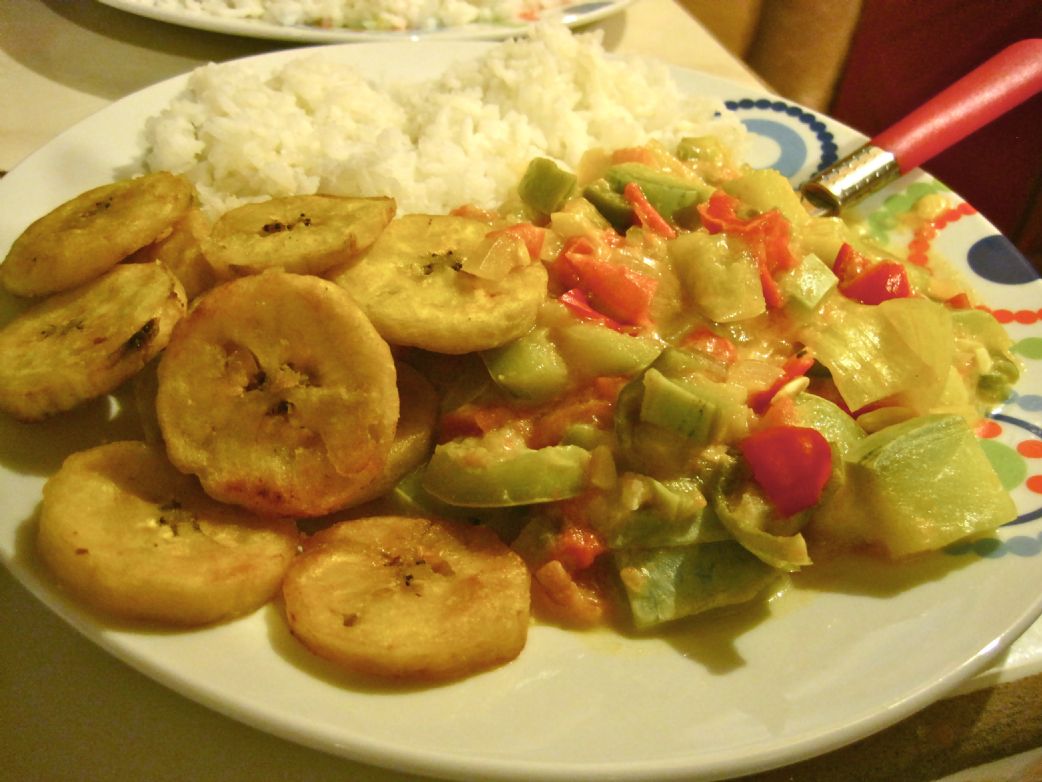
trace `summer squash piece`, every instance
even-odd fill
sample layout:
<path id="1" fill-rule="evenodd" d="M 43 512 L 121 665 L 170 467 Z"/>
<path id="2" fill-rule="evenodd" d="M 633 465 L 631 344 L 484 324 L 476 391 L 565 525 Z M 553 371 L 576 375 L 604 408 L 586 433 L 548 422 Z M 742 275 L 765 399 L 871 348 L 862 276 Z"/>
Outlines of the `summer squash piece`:
<path id="1" fill-rule="evenodd" d="M 768 502 L 755 490 L 745 490 L 736 498 L 732 498 L 719 491 L 714 497 L 713 507 L 723 527 L 748 551 L 770 567 L 787 572 L 793 572 L 811 564 L 805 539 L 798 531 L 787 534 L 777 533 L 770 528 L 776 523 L 776 516 Z"/>
<path id="2" fill-rule="evenodd" d="M 703 182 L 679 177 L 660 171 L 641 163 L 629 162 L 612 166 L 607 169 L 604 176 L 612 191 L 622 194 L 628 184 L 636 184 L 657 213 L 670 222 L 676 222 L 681 211 L 689 209 L 707 199 L 712 192 L 712 188 Z"/>
<path id="3" fill-rule="evenodd" d="M 547 329 L 537 327 L 516 340 L 501 347 L 483 351 L 480 355 L 495 383 L 516 398 L 538 401 L 551 398 L 565 389 L 569 381 L 568 366 L 550 337 Z"/>
<path id="4" fill-rule="evenodd" d="M 524 203 L 539 213 L 550 214 L 558 209 L 574 190 L 577 180 L 575 174 L 562 169 L 552 160 L 540 157 L 531 160 L 518 186 L 518 193 Z"/>
<path id="5" fill-rule="evenodd" d="M 1017 517 L 1017 510 L 964 417 L 937 413 L 888 426 L 856 442 L 846 457 L 846 481 L 815 512 L 806 533 L 817 541 L 841 548 L 883 547 L 893 559 L 940 548 L 961 539 L 991 531 Z"/>
<path id="6" fill-rule="evenodd" d="M 811 393 L 800 393 L 793 400 L 792 420 L 795 425 L 810 427 L 820 432 L 840 456 L 847 456 L 855 444 L 866 436 L 865 432 L 851 416 L 831 401 Z"/>
<path id="7" fill-rule="evenodd" d="M 697 376 L 675 380 L 669 378 L 652 366 L 643 375 L 643 392 L 639 413 L 640 421 L 674 432 L 698 444 L 707 444 L 724 438 L 726 434 L 736 428 L 736 421 L 740 415 L 740 404 L 728 397 L 720 385 Z"/>
<path id="8" fill-rule="evenodd" d="M 786 300 L 789 310 L 798 316 L 815 311 L 825 298 L 837 286 L 837 278 L 831 269 L 814 254 L 808 254 L 796 268 L 780 273 L 777 279 L 779 287 Z"/>
<path id="9" fill-rule="evenodd" d="M 477 437 L 437 445 L 423 476 L 423 488 L 433 496 L 451 505 L 470 507 L 506 507 L 556 501 L 579 495 L 585 487 L 591 454 L 580 446 L 566 445 L 532 449 L 521 447 L 502 449 L 485 447 Z"/>
<path id="10" fill-rule="evenodd" d="M 878 305 L 863 305 L 833 294 L 823 307 L 820 317 L 808 322 L 799 332 L 800 340 L 812 350 L 817 360 L 829 370 L 840 394 L 850 410 L 856 411 L 872 403 L 895 398 L 918 413 L 928 412 L 941 396 L 949 376 L 954 354 L 952 319 L 949 310 L 942 305 L 923 298 L 904 298 L 888 300 Z"/>
<path id="11" fill-rule="evenodd" d="M 590 503 L 588 514 L 590 524 L 609 549 L 648 548 L 679 546 L 729 539 L 729 535 L 716 518 L 695 480 L 688 478 L 659 481 L 647 476 L 634 473 L 620 475 L 615 489 Z"/>
<path id="12" fill-rule="evenodd" d="M 642 630 L 671 621 L 717 608 L 751 601 L 772 585 L 780 574 L 733 540 L 689 546 L 643 549 L 627 549 L 614 552 L 614 560 L 623 584 L 635 627 Z"/>
<path id="13" fill-rule="evenodd" d="M 657 358 L 662 348 L 661 344 L 651 337 L 635 336 L 592 323 L 578 323 L 556 329 L 554 334 L 558 348 L 576 374 L 587 377 L 614 375 L 629 375 L 643 370 Z"/>
<path id="14" fill-rule="evenodd" d="M 763 314 L 766 308 L 760 275 L 755 258 L 743 241 L 722 233 L 710 235 L 701 230 L 682 234 L 669 242 L 669 255 L 685 292 L 698 310 L 710 320 L 725 323 L 747 320 Z"/>
<path id="15" fill-rule="evenodd" d="M 775 169 L 747 169 L 737 178 L 723 182 L 720 186 L 724 191 L 740 200 L 745 206 L 759 213 L 766 213 L 776 209 L 791 223 L 808 222 L 809 216 L 798 195 L 787 178 Z"/>

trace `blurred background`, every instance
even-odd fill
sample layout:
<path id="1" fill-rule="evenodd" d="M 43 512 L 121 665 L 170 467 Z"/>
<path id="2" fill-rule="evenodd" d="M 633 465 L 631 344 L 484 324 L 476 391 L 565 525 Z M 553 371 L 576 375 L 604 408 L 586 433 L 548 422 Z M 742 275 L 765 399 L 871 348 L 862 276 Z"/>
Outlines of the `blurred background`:
<path id="1" fill-rule="evenodd" d="M 680 0 L 731 52 L 742 58 L 770 87 L 786 98 L 829 115 L 872 137 L 1006 46 L 1024 38 L 1042 38 L 1042 0 Z M 924 168 L 969 201 L 1025 254 L 1042 272 L 1042 93 L 928 162 Z"/>

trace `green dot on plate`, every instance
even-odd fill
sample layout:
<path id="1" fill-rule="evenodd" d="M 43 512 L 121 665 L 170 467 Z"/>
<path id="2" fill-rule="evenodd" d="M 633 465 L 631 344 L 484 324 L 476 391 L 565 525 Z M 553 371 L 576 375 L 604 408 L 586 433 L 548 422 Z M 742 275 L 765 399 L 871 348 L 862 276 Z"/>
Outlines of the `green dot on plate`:
<path id="1" fill-rule="evenodd" d="M 979 440 L 980 444 L 985 453 L 999 477 L 1004 488 L 1008 491 L 1018 486 L 1025 480 L 1028 471 L 1025 460 L 1012 448 L 1002 443 L 992 440 Z"/>
<path id="2" fill-rule="evenodd" d="M 1033 359 L 1042 359 L 1042 337 L 1028 337 L 1018 341 L 1013 345 L 1012 350 L 1016 353 L 1026 358 Z"/>

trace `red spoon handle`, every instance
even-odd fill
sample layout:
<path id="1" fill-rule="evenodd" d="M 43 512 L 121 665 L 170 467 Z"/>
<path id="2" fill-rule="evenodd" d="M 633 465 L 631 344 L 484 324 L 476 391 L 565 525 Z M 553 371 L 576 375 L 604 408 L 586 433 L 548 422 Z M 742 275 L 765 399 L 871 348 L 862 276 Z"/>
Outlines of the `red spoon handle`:
<path id="1" fill-rule="evenodd" d="M 918 166 L 1006 112 L 1042 91 L 1042 38 L 1022 40 L 1008 47 L 944 90 L 917 109 L 872 139 L 872 144 L 890 152 L 896 157 L 902 174 Z"/>

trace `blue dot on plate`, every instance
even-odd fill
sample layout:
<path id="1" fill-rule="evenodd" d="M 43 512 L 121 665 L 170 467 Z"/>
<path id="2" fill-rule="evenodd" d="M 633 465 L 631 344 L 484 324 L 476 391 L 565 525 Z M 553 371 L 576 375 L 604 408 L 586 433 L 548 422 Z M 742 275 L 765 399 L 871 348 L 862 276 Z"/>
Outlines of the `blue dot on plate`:
<path id="1" fill-rule="evenodd" d="M 971 246 L 968 252 L 968 263 L 975 273 L 986 280 L 1000 284 L 1017 285 L 1029 283 L 1038 279 L 1039 275 L 1030 263 L 1005 236 L 995 234 L 981 239 Z"/>
<path id="2" fill-rule="evenodd" d="M 1015 536 L 1006 541 L 1006 546 L 1013 555 L 1024 557 L 1031 557 L 1039 555 L 1042 551 L 1042 540 L 1036 537 L 1024 536 Z"/>
<path id="3" fill-rule="evenodd" d="M 785 177 L 793 177 L 800 171 L 807 159 L 807 146 L 802 137 L 789 125 L 771 120 L 750 118 L 743 121 L 750 133 L 771 139 L 778 147 L 778 156 L 775 160 L 767 161 L 758 161 L 757 165 L 766 168 L 774 168 L 780 171 Z"/>
<path id="4" fill-rule="evenodd" d="M 1018 394 L 1015 401 L 1021 408 L 1031 412 L 1037 412 L 1042 411 L 1042 395 L 1032 394 Z"/>

